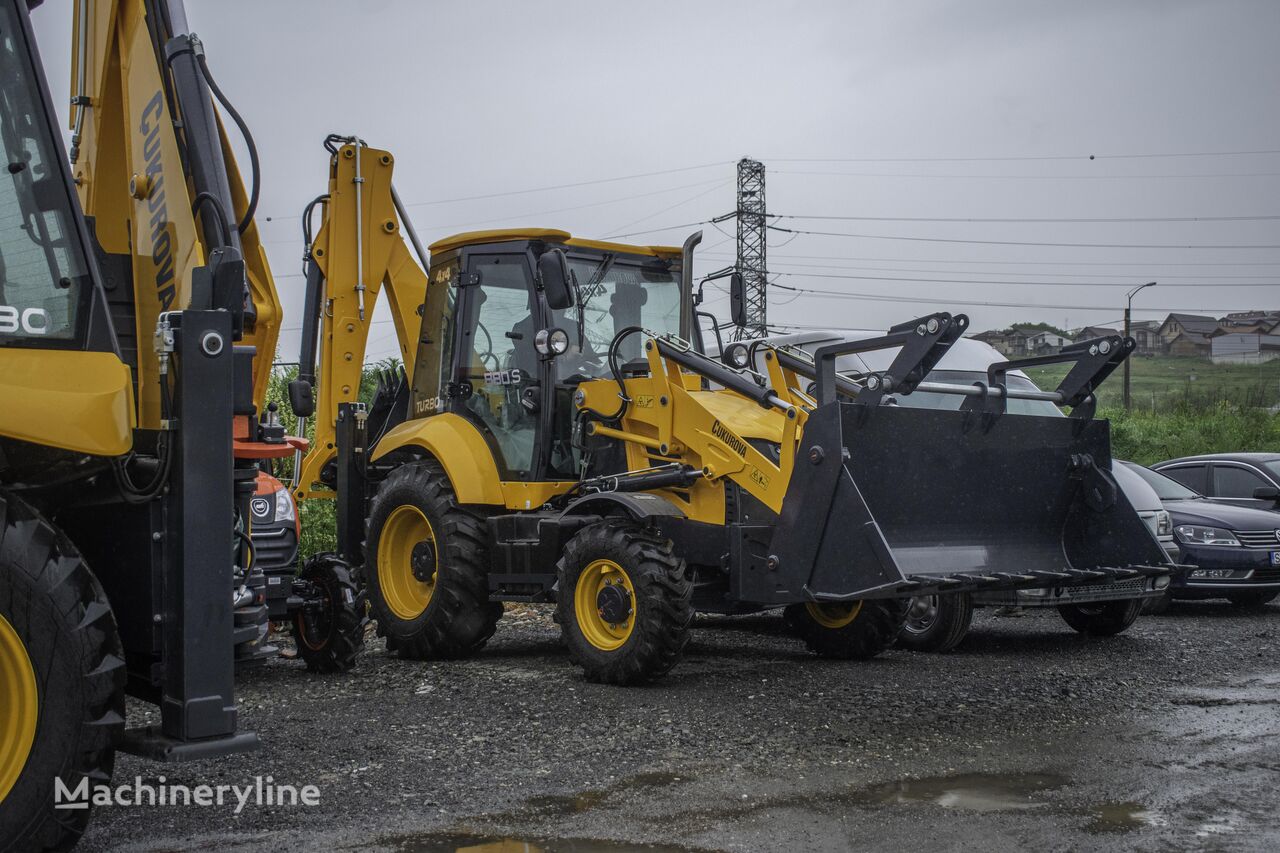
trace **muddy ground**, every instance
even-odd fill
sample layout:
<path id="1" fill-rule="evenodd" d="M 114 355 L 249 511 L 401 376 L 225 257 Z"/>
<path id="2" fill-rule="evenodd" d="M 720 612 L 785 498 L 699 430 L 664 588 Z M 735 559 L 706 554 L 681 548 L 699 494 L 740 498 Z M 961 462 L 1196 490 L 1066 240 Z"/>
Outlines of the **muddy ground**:
<path id="1" fill-rule="evenodd" d="M 99 808 L 80 850 L 262 849 L 569 851 L 1029 849 L 1080 850 L 1280 850 L 1280 605 L 1253 614 L 1210 602 L 1177 604 L 1166 616 L 1143 617 L 1127 634 L 1106 641 L 1080 637 L 1051 612 L 1006 618 L 981 610 L 969 639 L 951 655 L 925 655 L 895 650 L 870 663 L 827 662 L 810 657 L 776 617 L 700 618 L 686 658 L 666 679 L 651 687 L 624 689 L 586 684 L 563 651 L 545 610 L 508 612 L 490 646 L 469 662 L 419 663 L 396 660 L 375 640 L 349 677 L 312 677 L 296 662 L 277 660 L 241 679 L 242 720 L 264 740 L 260 752 L 162 769 L 122 755 L 115 778 L 191 784 L 245 784 L 268 774 L 278 783 L 321 787 L 319 807 L 134 807 Z"/>

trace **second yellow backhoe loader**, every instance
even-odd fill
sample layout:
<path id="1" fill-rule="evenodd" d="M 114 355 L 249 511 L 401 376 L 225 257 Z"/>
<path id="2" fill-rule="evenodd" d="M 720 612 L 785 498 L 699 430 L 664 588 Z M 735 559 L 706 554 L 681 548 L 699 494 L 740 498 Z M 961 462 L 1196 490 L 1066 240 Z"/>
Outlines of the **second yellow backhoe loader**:
<path id="1" fill-rule="evenodd" d="M 1072 409 L 1072 417 L 1006 417 L 1008 363 L 993 364 L 960 412 L 892 405 L 917 388 L 968 324 L 965 316 L 937 312 L 894 327 L 880 337 L 835 343 L 805 358 L 784 350 L 765 352 L 766 376 L 735 368 L 702 354 L 692 282 L 694 235 L 680 248 L 599 242 L 548 229 L 471 232 L 435 242 L 426 257 L 392 188 L 393 157 L 354 138 L 329 137 L 329 192 L 317 200 L 324 221 L 310 245 L 301 375 L 290 391 L 296 414 L 316 419 L 316 441 L 300 467 L 298 498 L 337 493 L 339 556 L 362 573 L 379 629 L 391 649 L 412 658 L 460 657 L 488 641 L 507 601 L 554 602 L 565 643 L 589 680 L 628 685 L 661 676 L 679 661 L 695 611 L 734 612 L 783 607 L 815 653 L 842 658 L 870 658 L 894 641 L 911 596 L 987 590 L 1111 583 L 1168 573 L 1173 567 L 1112 478 L 1108 423 L 1092 418 L 1096 386 L 1133 351 L 1133 340 L 1114 336 L 1068 348 L 1059 359 L 1073 365 L 1051 399 Z M 386 288 L 406 370 L 387 379 L 369 409 L 354 401 L 374 303 Z M 836 374 L 837 356 L 874 349 L 893 353 L 888 369 L 855 378 Z"/>

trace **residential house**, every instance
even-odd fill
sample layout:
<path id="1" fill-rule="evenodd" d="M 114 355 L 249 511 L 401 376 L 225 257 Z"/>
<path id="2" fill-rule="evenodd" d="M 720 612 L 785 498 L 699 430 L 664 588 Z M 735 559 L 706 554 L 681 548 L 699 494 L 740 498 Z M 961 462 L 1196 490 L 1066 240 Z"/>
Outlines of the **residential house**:
<path id="1" fill-rule="evenodd" d="M 1034 355 L 1054 354 L 1060 351 L 1062 347 L 1072 342 L 1070 338 L 1051 331 L 1040 330 L 1028 337 L 1026 343 L 1027 353 Z"/>
<path id="2" fill-rule="evenodd" d="M 1231 313 L 1220 319 L 1217 327 L 1214 332 L 1210 333 L 1210 337 L 1226 334 L 1273 334 L 1280 330 L 1280 311 L 1253 311 L 1247 312 Z"/>
<path id="3" fill-rule="evenodd" d="M 1211 340 L 1207 335 L 1184 331 L 1174 336 L 1172 340 L 1167 341 L 1165 352 L 1169 355 L 1180 356 L 1198 356 L 1202 357 L 1211 355 Z"/>
<path id="4" fill-rule="evenodd" d="M 1077 342 L 1121 334 L 1115 329 L 1104 327 L 1086 326 L 1076 331 L 1073 336 L 1073 341 Z"/>
<path id="5" fill-rule="evenodd" d="M 1158 321 L 1139 321 L 1130 323 L 1130 335 L 1135 339 L 1136 345 L 1135 353 L 1139 355 L 1156 355 L 1164 352 L 1164 343 L 1160 336 L 1159 331 L 1162 324 Z"/>
<path id="6" fill-rule="evenodd" d="M 1159 331 L 1166 352 L 1175 355 L 1210 355 L 1209 337 L 1219 326 L 1216 318 L 1200 315 L 1171 313 L 1161 325 Z"/>
<path id="7" fill-rule="evenodd" d="M 1217 335 L 1211 338 L 1211 360 L 1215 363 L 1235 363 L 1256 364 L 1280 358 L 1280 334 L 1238 333 L 1226 333 Z"/>
<path id="8" fill-rule="evenodd" d="M 1002 354 L 1007 354 L 1008 341 L 1004 330 L 990 330 L 971 335 L 972 339 L 985 343 L 992 347 Z"/>

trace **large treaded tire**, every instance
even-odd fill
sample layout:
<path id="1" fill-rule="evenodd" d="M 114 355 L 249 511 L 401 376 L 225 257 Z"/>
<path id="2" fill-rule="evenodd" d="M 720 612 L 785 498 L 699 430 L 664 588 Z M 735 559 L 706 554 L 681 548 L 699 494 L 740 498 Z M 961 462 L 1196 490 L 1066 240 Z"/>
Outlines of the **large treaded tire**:
<path id="1" fill-rule="evenodd" d="M 684 560 L 675 556 L 670 540 L 657 531 L 627 520 L 611 519 L 583 528 L 570 539 L 559 562 L 556 618 L 572 660 L 582 668 L 586 681 L 624 686 L 640 684 L 656 680 L 671 670 L 679 661 L 688 642 L 694 611 L 691 601 L 693 588 Z M 600 649 L 586 638 L 576 615 L 575 594 L 580 576 L 593 562 L 608 559 L 625 572 L 634 591 L 634 624 L 624 644 L 613 650 Z"/>
<path id="2" fill-rule="evenodd" d="M 861 608 L 849 624 L 837 628 L 827 627 L 817 623 L 805 604 L 789 605 L 784 612 L 785 620 L 795 634 L 804 640 L 809 650 L 821 657 L 845 660 L 867 660 L 875 657 L 890 647 L 897 638 L 907 613 L 908 599 L 869 599 L 861 601 Z"/>
<path id="3" fill-rule="evenodd" d="M 69 848 L 76 843 L 89 821 L 90 810 L 54 810 L 54 778 L 59 778 L 72 791 L 88 776 L 90 786 L 109 783 L 113 767 L 115 746 L 123 732 L 125 708 L 125 663 L 115 620 L 103 589 L 69 540 L 25 502 L 0 492 L 0 611 L 26 646 L 37 679 L 38 717 L 34 742 L 21 775 L 0 806 L 0 849 L 21 851 Z"/>
<path id="4" fill-rule="evenodd" d="M 910 599 L 906 618 L 897 638 L 897 646 L 914 651 L 940 653 L 951 651 L 962 641 L 969 631 L 974 611 L 971 595 L 964 593 L 953 593 L 944 595 L 921 597 L 932 600 L 925 606 L 931 608 L 931 612 L 916 619 L 915 615 L 918 599 Z"/>
<path id="5" fill-rule="evenodd" d="M 488 536 L 483 517 L 476 511 L 459 504 L 447 474 L 436 461 L 418 461 L 398 467 L 382 483 L 372 501 L 366 533 L 366 575 L 370 603 L 379 635 L 386 637 L 388 649 L 406 658 L 422 660 L 461 659 L 481 649 L 493 635 L 503 612 L 502 604 L 489 601 L 487 552 Z M 391 512 L 403 505 L 415 506 L 426 516 L 437 538 L 438 574 L 432 596 L 424 611 L 414 619 L 403 619 L 392 612 L 380 583 L 378 567 L 379 536 Z"/>
<path id="6" fill-rule="evenodd" d="M 1103 637 L 1116 635 L 1128 629 L 1137 619 L 1144 607 L 1144 601 L 1140 599 L 1125 599 L 1092 604 L 1076 604 L 1060 605 L 1057 609 L 1066 623 L 1075 630 L 1085 635 Z"/>
<path id="7" fill-rule="evenodd" d="M 308 582 L 321 590 L 323 610 L 319 624 L 305 627 L 303 611 L 290 613 L 290 624 L 298 655 L 305 663 L 309 671 L 319 673 L 346 672 L 354 667 L 356 659 L 364 647 L 364 634 L 368 619 L 367 595 L 357 587 L 346 564 L 334 554 L 316 554 L 305 562 L 298 579 Z"/>

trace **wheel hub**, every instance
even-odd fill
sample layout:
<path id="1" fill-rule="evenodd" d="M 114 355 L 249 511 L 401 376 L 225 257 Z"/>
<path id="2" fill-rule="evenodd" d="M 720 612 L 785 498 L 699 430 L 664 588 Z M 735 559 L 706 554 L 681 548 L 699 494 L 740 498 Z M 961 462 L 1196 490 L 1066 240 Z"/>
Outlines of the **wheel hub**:
<path id="1" fill-rule="evenodd" d="M 0 802 L 4 801 L 16 783 L 25 766 L 34 742 L 38 718 L 38 689 L 34 669 L 24 643 L 16 631 L 4 616 L 0 614 Z"/>
<path id="2" fill-rule="evenodd" d="M 625 623 L 629 617 L 632 609 L 630 594 L 621 582 L 614 583 L 608 581 L 598 592 L 596 601 L 599 614 L 604 621 L 612 624 Z"/>
<path id="3" fill-rule="evenodd" d="M 423 583 L 432 583 L 435 579 L 437 563 L 436 549 L 432 541 L 420 541 L 413 547 L 411 555 L 411 568 L 414 578 Z"/>

